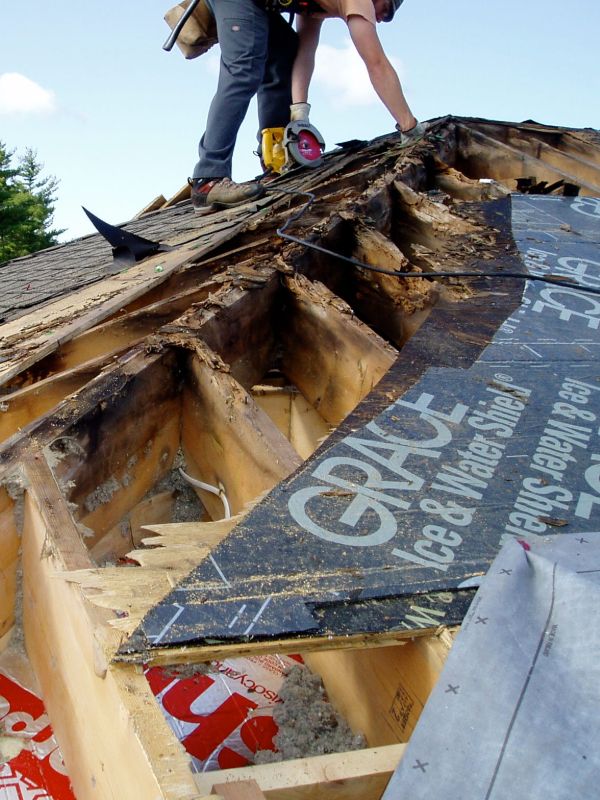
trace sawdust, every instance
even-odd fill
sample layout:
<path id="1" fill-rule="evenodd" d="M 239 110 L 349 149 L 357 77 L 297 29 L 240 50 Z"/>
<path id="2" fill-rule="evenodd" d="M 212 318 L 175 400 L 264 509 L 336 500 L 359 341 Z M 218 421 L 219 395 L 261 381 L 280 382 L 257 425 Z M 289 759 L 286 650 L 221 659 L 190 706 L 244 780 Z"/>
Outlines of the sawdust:
<path id="1" fill-rule="evenodd" d="M 279 694 L 283 701 L 273 708 L 273 717 L 278 726 L 279 730 L 274 739 L 277 752 L 267 750 L 259 751 L 256 755 L 256 763 L 261 764 L 325 754 L 343 752 L 365 748 L 366 743 L 362 735 L 353 733 L 346 721 L 339 715 L 327 699 L 325 690 L 320 677 L 306 668 L 294 666 L 287 675 Z"/>
<path id="2" fill-rule="evenodd" d="M 182 680 L 192 678 L 198 675 L 208 674 L 211 670 L 211 665 L 208 663 L 196 663 L 192 664 L 184 664 L 170 665 L 163 667 L 166 674 L 174 679 Z"/>

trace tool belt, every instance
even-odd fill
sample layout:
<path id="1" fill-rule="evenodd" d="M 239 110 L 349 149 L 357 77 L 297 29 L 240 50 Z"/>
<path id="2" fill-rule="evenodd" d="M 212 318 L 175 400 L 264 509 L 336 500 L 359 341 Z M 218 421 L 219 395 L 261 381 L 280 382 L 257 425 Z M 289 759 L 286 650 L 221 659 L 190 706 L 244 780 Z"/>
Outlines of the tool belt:
<path id="1" fill-rule="evenodd" d="M 177 39 L 177 44 L 186 59 L 192 59 L 201 55 L 211 48 L 218 41 L 216 23 L 215 18 L 205 0 L 200 1 L 183 27 Z M 190 4 L 191 0 L 183 0 L 165 14 L 164 18 L 169 26 L 173 30 Z"/>
<path id="2" fill-rule="evenodd" d="M 187 59 L 193 59 L 203 54 L 218 42 L 216 22 L 214 15 L 205 0 L 200 0 L 183 26 L 177 37 L 177 45 Z M 291 13 L 290 24 L 294 14 L 325 13 L 315 0 L 252 0 L 256 5 L 268 12 L 280 13 L 287 12 Z M 191 0 L 183 0 L 164 14 L 164 18 L 171 30 L 175 28 L 190 5 Z"/>

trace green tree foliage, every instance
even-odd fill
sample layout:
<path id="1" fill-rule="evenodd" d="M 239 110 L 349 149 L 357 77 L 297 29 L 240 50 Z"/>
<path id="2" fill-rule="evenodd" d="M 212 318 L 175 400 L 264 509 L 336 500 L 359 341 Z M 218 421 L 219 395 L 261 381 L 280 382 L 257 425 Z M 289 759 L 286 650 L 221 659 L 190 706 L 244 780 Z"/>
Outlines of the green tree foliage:
<path id="1" fill-rule="evenodd" d="M 4 143 L 0 142 L 0 263 L 34 252 L 56 244 L 59 236 L 63 231 L 51 228 L 58 181 L 53 176 L 47 177 L 42 176 L 43 165 L 38 160 L 35 152 L 29 148 L 15 163 L 15 153 L 7 150 Z"/>

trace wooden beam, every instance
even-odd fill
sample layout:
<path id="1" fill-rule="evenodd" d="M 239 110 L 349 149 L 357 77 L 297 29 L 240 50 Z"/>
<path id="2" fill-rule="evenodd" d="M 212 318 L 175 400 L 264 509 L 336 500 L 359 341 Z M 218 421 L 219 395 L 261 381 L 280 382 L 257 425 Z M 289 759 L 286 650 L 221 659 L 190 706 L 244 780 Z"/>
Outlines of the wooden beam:
<path id="1" fill-rule="evenodd" d="M 203 281 L 200 285 L 115 318 L 94 327 L 84 332 L 62 345 L 57 352 L 37 363 L 25 377 L 30 380 L 39 375 L 61 372 L 71 369 L 92 359 L 123 351 L 155 332 L 162 326 L 174 320 L 189 308 L 192 304 L 200 302 L 223 287 L 224 278 Z"/>
<path id="2" fill-rule="evenodd" d="M 382 336 L 401 348 L 426 320 L 439 296 L 439 289 L 434 282 L 409 277 L 400 278 L 357 268 L 356 301 L 351 301 L 358 314 Z M 387 236 L 372 228 L 359 224 L 355 230 L 355 244 L 353 255 L 360 261 L 376 267 L 400 271 L 410 268 L 406 256 Z"/>
<path id="3" fill-rule="evenodd" d="M 284 372 L 328 423 L 335 425 L 340 423 L 372 389 L 395 361 L 398 353 L 370 329 L 358 320 L 349 306 L 320 283 L 313 283 L 299 275 L 293 278 L 286 277 L 284 281 L 287 291 L 286 308 L 280 336 L 284 349 L 282 368 Z"/>
<path id="4" fill-rule="evenodd" d="M 242 780 L 229 783 L 224 783 L 214 784 L 212 788 L 212 795 L 219 795 L 224 800 L 265 800 L 265 795 L 263 794 L 255 780 Z"/>
<path id="5" fill-rule="evenodd" d="M 294 760 L 266 765 L 260 765 L 212 773 L 196 774 L 197 787 L 203 794 L 211 791 L 215 781 L 223 783 L 254 779 L 267 800 L 380 800 L 385 789 L 404 752 L 406 744 L 395 744 L 390 746 Z"/>
<path id="6" fill-rule="evenodd" d="M 23 539 L 24 584 L 24 623 L 26 647 L 41 687 L 46 707 L 77 797 L 81 800 L 109 800 L 120 797 L 151 797 L 160 800 L 192 800 L 198 795 L 183 749 L 171 733 L 153 697 L 143 674 L 132 667 L 100 667 L 101 637 L 110 635 L 110 628 L 101 628 L 103 613 L 86 604 L 79 587 L 60 578 L 60 572 L 90 563 L 86 551 L 50 472 L 40 456 L 26 461 L 26 475 L 29 483 Z M 120 637 L 114 631 L 111 636 L 118 641 Z"/>
<path id="7" fill-rule="evenodd" d="M 301 460 L 265 413 L 258 407 L 251 396 L 219 364 L 218 358 L 198 343 L 195 355 L 189 356 L 188 377 L 183 395 L 182 441 L 186 462 L 192 476 L 214 486 L 223 486 L 233 515 L 242 510 L 246 504 L 271 488 L 300 465 Z M 222 501 L 213 494 L 199 490 L 203 504 L 215 520 L 224 516 Z"/>
<path id="8" fill-rule="evenodd" d="M 253 387 L 252 394 L 259 407 L 266 412 L 302 459 L 307 459 L 321 442 L 328 436 L 332 428 L 325 421 L 314 407 L 295 386 L 258 385 Z"/>
<path id="9" fill-rule="evenodd" d="M 452 644 L 451 636 L 445 630 L 442 635 L 421 637 L 397 646 L 378 648 L 311 652 L 305 655 L 306 664 L 322 678 L 329 699 L 355 732 L 363 733 L 369 746 L 374 747 L 408 741 L 430 694 L 436 684 Z M 368 701 L 357 703 L 357 697 L 363 697 L 368 686 Z"/>
<path id="10" fill-rule="evenodd" d="M 167 208 L 177 204 L 178 203 L 189 199 L 191 195 L 191 186 L 187 183 L 183 186 L 163 204 L 162 208 Z"/>
<path id="11" fill-rule="evenodd" d="M 122 518 L 170 468 L 179 446 L 180 398 L 176 356 L 171 350 L 134 359 L 106 379 L 106 395 L 101 392 L 89 399 L 86 408 L 85 396 L 79 398 L 80 416 L 69 426 L 55 431 L 55 440 L 73 441 L 73 445 L 64 457 L 56 459 L 55 472 L 64 485 L 69 500 L 79 506 L 79 521 L 96 533 L 88 542 L 91 547 Z"/>
<path id="12" fill-rule="evenodd" d="M 0 397 L 0 443 L 43 415 L 48 413 L 70 394 L 74 393 L 94 378 L 111 359 L 114 354 L 104 354 L 74 368 L 49 377 Z"/>
<path id="13" fill-rule="evenodd" d="M 15 608 L 17 589 L 17 570 L 19 561 L 20 537 L 16 524 L 14 508 L 15 504 L 4 485 L 0 485 L 0 651 L 7 645 L 9 640 L 7 636 L 15 623 Z"/>
<path id="14" fill-rule="evenodd" d="M 278 273 L 270 267 L 247 271 L 245 287 L 237 286 L 214 295 L 175 323 L 172 327 L 193 330 L 216 353 L 228 364 L 232 375 L 241 385 L 248 389 L 262 378 L 272 362 L 276 346 L 274 322 L 280 290 Z M 251 283 L 248 279 L 248 275 L 257 282 Z"/>
<path id="15" fill-rule="evenodd" d="M 0 327 L 3 349 L 10 353 L 10 357 L 0 365 L 0 385 L 6 384 L 17 375 L 80 333 L 97 325 L 123 308 L 162 284 L 187 264 L 198 261 L 203 254 L 212 251 L 241 232 L 247 223 L 250 213 L 247 209 L 245 213 L 233 218 L 224 229 L 212 235 L 208 241 L 192 241 L 181 245 L 174 251 L 153 256 L 130 268 L 123 274 L 118 274 L 54 301 Z M 264 209 L 259 213 L 266 214 L 268 209 Z M 157 266 L 161 266 L 161 272 L 156 271 Z M 199 229 L 198 238 L 202 235 Z"/>
<path id="16" fill-rule="evenodd" d="M 161 194 L 156 197 L 141 210 L 135 217 L 137 219 L 148 213 L 155 211 L 163 207 L 167 201 L 163 194 Z"/>

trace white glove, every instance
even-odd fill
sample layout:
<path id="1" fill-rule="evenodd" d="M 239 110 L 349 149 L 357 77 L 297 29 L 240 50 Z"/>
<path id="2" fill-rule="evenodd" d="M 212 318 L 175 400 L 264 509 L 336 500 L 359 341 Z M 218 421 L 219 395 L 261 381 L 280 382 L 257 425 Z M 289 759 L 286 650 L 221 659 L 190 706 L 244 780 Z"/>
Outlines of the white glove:
<path id="1" fill-rule="evenodd" d="M 309 122 L 309 114 L 311 107 L 310 103 L 301 102 L 297 103 L 290 104 L 290 121 Z"/>

